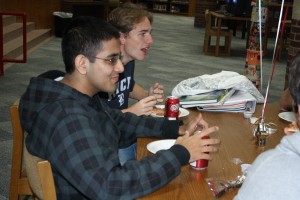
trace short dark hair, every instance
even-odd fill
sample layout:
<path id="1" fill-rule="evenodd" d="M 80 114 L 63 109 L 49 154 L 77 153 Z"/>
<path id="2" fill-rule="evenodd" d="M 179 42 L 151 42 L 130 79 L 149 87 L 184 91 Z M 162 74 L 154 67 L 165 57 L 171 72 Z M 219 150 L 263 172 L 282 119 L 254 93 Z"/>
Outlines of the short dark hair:
<path id="1" fill-rule="evenodd" d="M 63 60 L 65 65 L 65 69 L 67 73 L 72 73 L 75 69 L 75 57 L 81 54 L 88 58 L 90 62 L 95 62 L 95 56 L 100 52 L 103 47 L 103 42 L 108 41 L 114 38 L 119 40 L 120 36 L 119 32 L 115 27 L 108 23 L 100 19 L 94 17 L 88 16 L 82 16 L 72 19 L 66 28 L 64 32 L 61 44 Z"/>
<path id="2" fill-rule="evenodd" d="M 289 89 L 292 96 L 296 105 L 299 105 L 300 103 L 300 65 L 300 51 L 294 58 L 290 66 L 289 77 Z"/>
<path id="3" fill-rule="evenodd" d="M 143 5 L 139 4 L 135 4 L 128 2 L 123 4 L 111 11 L 108 17 L 107 21 L 114 26 L 121 32 L 126 34 L 130 32 L 133 29 L 135 24 L 142 22 L 142 19 L 143 21 L 146 17 L 152 25 L 153 21 L 153 17 L 152 14 L 148 11 L 146 9 Z"/>

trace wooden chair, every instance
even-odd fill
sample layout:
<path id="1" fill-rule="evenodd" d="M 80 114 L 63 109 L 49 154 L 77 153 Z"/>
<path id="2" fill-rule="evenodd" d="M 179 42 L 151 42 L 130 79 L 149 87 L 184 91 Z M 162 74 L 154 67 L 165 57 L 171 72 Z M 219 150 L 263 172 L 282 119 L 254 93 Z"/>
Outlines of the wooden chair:
<path id="1" fill-rule="evenodd" d="M 11 177 L 10 186 L 10 190 L 9 199 L 12 200 L 18 200 L 20 195 L 21 196 L 25 196 L 29 195 L 32 196 L 33 194 L 28 181 L 25 169 L 22 168 L 23 153 L 24 135 L 24 129 L 22 128 L 19 116 L 18 107 L 19 101 L 16 101 L 10 108 L 10 112 L 13 131 L 13 141 L 12 160 Z"/>
<path id="2" fill-rule="evenodd" d="M 231 47 L 231 43 L 232 33 L 229 31 L 228 31 L 221 29 L 218 33 L 217 27 L 213 26 L 212 25 L 212 18 L 209 10 L 206 10 L 205 13 L 205 23 L 206 21 L 205 33 L 203 49 L 203 52 L 208 55 L 213 55 L 217 56 L 219 55 L 230 56 Z M 216 53 L 217 48 L 216 45 L 212 45 L 211 42 L 212 37 L 215 37 L 217 40 L 218 36 L 220 38 L 224 37 L 224 44 L 222 47 L 220 44 L 218 51 L 218 53 Z"/>
<path id="3" fill-rule="evenodd" d="M 24 148 L 24 158 L 26 170 L 28 177 L 29 183 L 35 196 L 39 199 L 48 200 L 56 200 L 56 193 L 54 181 L 52 172 L 51 165 L 48 161 L 32 155 L 28 152 L 26 146 Z"/>
<path id="4" fill-rule="evenodd" d="M 24 136 L 24 130 L 21 125 L 19 113 L 18 109 L 19 105 L 19 101 L 18 99 L 10 108 L 11 119 L 13 131 L 13 144 L 12 163 L 11 176 L 10 189 L 10 193 L 9 200 L 18 200 L 22 196 L 30 196 L 35 199 L 35 196 L 28 179 L 26 171 L 26 166 L 24 167 L 22 166 L 23 160 Z M 50 164 L 48 161 L 42 162 L 38 162 L 38 165 L 40 177 L 51 176 L 53 181 L 52 171 Z M 44 180 L 49 180 L 49 177 L 47 178 L 41 178 L 41 188 L 47 193 L 49 190 L 46 188 L 51 188 L 50 193 L 53 194 L 53 189 L 46 184 L 53 184 L 54 187 L 54 182 L 49 181 L 44 182 Z M 54 189 L 54 196 L 47 199 L 56 199 L 55 187 Z M 44 199 L 49 196 L 44 194 Z M 24 150 L 24 154 L 26 153 Z M 26 163 L 26 158 L 25 161 Z"/>

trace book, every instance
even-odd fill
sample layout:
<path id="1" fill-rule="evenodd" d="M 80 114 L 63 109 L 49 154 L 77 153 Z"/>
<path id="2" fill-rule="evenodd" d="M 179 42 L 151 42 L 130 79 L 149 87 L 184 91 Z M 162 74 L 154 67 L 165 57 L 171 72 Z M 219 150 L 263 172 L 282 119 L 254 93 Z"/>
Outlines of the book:
<path id="1" fill-rule="evenodd" d="M 219 104 L 215 103 L 211 104 L 203 104 L 193 105 L 196 106 L 198 110 L 203 111 L 225 112 L 243 112 L 247 110 L 254 112 L 256 107 L 256 99 L 249 92 L 241 91 L 236 91 L 233 95 L 226 100 L 223 104 Z"/>
<path id="2" fill-rule="evenodd" d="M 184 96 L 180 97 L 180 103 L 181 105 L 190 104 L 208 104 L 212 103 L 225 102 L 235 91 L 235 89 L 231 88 L 228 89 L 216 90 L 210 92 L 193 95 Z"/>
<path id="3" fill-rule="evenodd" d="M 200 107 L 199 105 L 197 108 L 198 110 L 209 111 L 236 111 L 245 110 L 246 108 L 246 103 L 248 102 L 242 102 L 240 103 L 235 103 L 231 105 L 226 105 L 222 104 L 224 105 L 207 106 Z"/>

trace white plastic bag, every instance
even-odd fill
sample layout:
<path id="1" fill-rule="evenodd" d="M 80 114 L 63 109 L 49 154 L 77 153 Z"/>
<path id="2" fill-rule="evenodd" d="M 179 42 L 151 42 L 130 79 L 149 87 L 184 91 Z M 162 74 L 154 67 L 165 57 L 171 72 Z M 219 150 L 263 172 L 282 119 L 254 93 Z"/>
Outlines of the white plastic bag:
<path id="1" fill-rule="evenodd" d="M 216 90 L 224 89 L 233 88 L 237 90 L 247 91 L 255 97 L 258 103 L 264 103 L 264 98 L 261 94 L 249 79 L 245 76 L 239 74 L 235 72 L 227 71 L 220 71 L 222 72 L 210 75 L 203 75 L 181 81 L 180 83 L 175 86 L 171 95 L 179 97 L 187 95 L 192 95 L 204 93 Z"/>

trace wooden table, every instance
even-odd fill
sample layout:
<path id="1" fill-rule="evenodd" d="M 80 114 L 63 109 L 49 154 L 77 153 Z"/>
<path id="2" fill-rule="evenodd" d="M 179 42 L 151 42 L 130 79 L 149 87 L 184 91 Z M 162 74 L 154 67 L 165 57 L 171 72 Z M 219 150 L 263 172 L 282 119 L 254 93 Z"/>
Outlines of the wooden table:
<path id="1" fill-rule="evenodd" d="M 247 23 L 248 31 L 249 29 L 249 24 L 248 22 L 252 19 L 249 17 L 242 17 L 236 16 L 224 15 L 224 14 L 212 11 L 210 11 L 211 15 L 211 16 L 215 18 L 217 22 L 217 36 L 216 43 L 215 56 L 219 56 L 220 39 L 220 35 L 219 33 L 221 30 L 222 21 L 224 20 L 237 21 L 242 21 Z M 247 38 L 247 42 L 248 44 L 248 40 Z M 245 37 L 244 35 L 243 38 Z M 249 34 L 249 31 L 248 32 Z"/>
<path id="2" fill-rule="evenodd" d="M 277 132 L 267 138 L 266 145 L 263 147 L 258 147 L 252 133 L 253 125 L 250 124 L 249 119 L 245 119 L 242 113 L 222 113 L 202 112 L 203 116 L 210 126 L 218 125 L 220 129 L 218 132 L 212 134 L 213 137 L 221 138 L 221 143 L 219 152 L 213 154 L 213 160 L 209 162 L 208 168 L 201 171 L 194 170 L 189 165 L 182 168 L 181 174 L 164 187 L 153 193 L 142 198 L 144 200 L 157 200 L 161 199 L 166 200 L 186 199 L 193 200 L 200 200 L 215 199 L 206 182 L 206 178 L 222 179 L 227 180 L 231 180 L 235 178 L 241 173 L 240 164 L 235 164 L 232 159 L 240 159 L 244 163 L 251 164 L 260 153 L 276 146 L 284 135 L 283 128 L 290 123 L 283 120 L 278 117 L 279 109 L 279 105 L 276 103 L 270 103 L 267 107 L 265 118 L 265 122 L 272 122 L 276 124 L 278 128 Z M 158 140 L 157 139 L 147 138 L 139 138 L 137 144 L 137 149 L 138 159 L 152 154 L 147 150 L 146 145 L 152 141 Z M 219 199 L 228 199 L 232 200 L 238 190 L 234 189 L 221 196 Z M 190 115 L 183 119 L 186 124 L 191 119 L 200 112 L 196 110 L 190 110 Z M 262 105 L 257 105 L 256 111 L 253 116 L 259 117 L 262 109 Z"/>
<path id="3" fill-rule="evenodd" d="M 268 7 L 281 7 L 281 4 L 283 3 L 279 2 L 270 2 L 268 5 Z M 284 8 L 285 7 L 293 8 L 293 3 L 291 2 L 285 2 L 284 4 Z"/>

